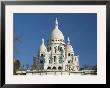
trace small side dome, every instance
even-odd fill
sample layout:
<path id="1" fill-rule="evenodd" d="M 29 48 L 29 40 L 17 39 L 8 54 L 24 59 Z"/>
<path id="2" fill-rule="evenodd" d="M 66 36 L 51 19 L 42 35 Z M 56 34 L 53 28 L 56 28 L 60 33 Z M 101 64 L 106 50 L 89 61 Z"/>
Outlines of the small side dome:
<path id="1" fill-rule="evenodd" d="M 44 43 L 44 39 L 42 39 L 42 43 L 40 47 L 40 52 L 46 52 L 47 50 L 47 49 Z"/>
<path id="2" fill-rule="evenodd" d="M 66 51 L 69 52 L 74 52 L 73 49 L 74 48 L 70 45 L 66 45 Z"/>
<path id="3" fill-rule="evenodd" d="M 69 36 L 68 39 L 66 47 L 67 52 L 74 52 L 73 49 L 72 45 L 71 47 Z"/>

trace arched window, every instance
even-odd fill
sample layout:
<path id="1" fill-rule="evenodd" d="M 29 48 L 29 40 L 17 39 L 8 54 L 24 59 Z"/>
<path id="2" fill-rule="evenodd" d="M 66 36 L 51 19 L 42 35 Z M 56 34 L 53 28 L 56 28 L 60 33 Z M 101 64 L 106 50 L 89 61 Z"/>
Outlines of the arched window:
<path id="1" fill-rule="evenodd" d="M 62 51 L 62 47 L 60 47 L 60 51 Z"/>
<path id="2" fill-rule="evenodd" d="M 58 50 L 59 52 L 60 48 L 58 45 Z"/>
<path id="3" fill-rule="evenodd" d="M 70 61 L 67 62 L 70 63 Z"/>
<path id="4" fill-rule="evenodd" d="M 59 59 L 59 63 L 62 63 L 60 61 Z"/>
<path id="5" fill-rule="evenodd" d="M 42 60 L 40 60 L 40 63 L 43 64 L 45 62 Z"/>
<path id="6" fill-rule="evenodd" d="M 60 58 L 59 63 L 62 63 L 62 60 Z"/>
<path id="7" fill-rule="evenodd" d="M 56 54 L 56 47 L 54 47 L 55 52 Z"/>
<path id="8" fill-rule="evenodd" d="M 56 56 L 54 56 L 54 62 L 56 62 Z"/>
<path id="9" fill-rule="evenodd" d="M 70 53 L 68 53 L 68 56 L 70 56 Z"/>
<path id="10" fill-rule="evenodd" d="M 48 46 L 47 51 L 49 51 L 49 47 Z"/>
<path id="11" fill-rule="evenodd" d="M 41 54 L 41 57 L 43 57 L 43 54 Z"/>
<path id="12" fill-rule="evenodd" d="M 50 61 L 49 59 L 49 63 L 52 63 Z"/>

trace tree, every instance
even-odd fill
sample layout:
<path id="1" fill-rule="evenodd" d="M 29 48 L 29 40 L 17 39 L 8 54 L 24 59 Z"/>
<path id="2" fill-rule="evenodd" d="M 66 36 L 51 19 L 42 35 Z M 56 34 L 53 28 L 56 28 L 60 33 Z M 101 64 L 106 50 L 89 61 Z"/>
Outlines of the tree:
<path id="1" fill-rule="evenodd" d="M 34 63 L 31 67 L 32 71 L 33 70 L 37 69 L 37 65 L 35 64 Z"/>
<path id="2" fill-rule="evenodd" d="M 89 65 L 85 64 L 84 66 L 83 64 L 83 69 L 85 70 L 89 69 Z"/>
<path id="3" fill-rule="evenodd" d="M 93 71 L 94 69 L 96 73 L 97 71 L 97 65 L 93 65 L 92 68 Z"/>
<path id="4" fill-rule="evenodd" d="M 20 65 L 21 65 L 20 61 L 17 59 L 18 55 L 17 56 L 18 52 L 18 47 L 17 49 L 18 45 L 16 44 L 20 43 L 20 35 L 19 37 L 16 33 L 15 27 L 15 23 L 14 25 L 14 35 L 12 36 L 14 36 L 13 40 L 14 44 L 13 43 L 14 47 L 14 53 L 13 51 L 14 57 L 14 62 L 13 63 L 14 67 L 13 71 L 15 75 L 16 73 L 16 71 L 20 69 Z"/>
<path id="5" fill-rule="evenodd" d="M 26 69 L 24 68 L 25 66 L 26 65 L 22 65 L 22 70 Z"/>
<path id="6" fill-rule="evenodd" d="M 16 74 L 16 71 L 19 70 L 21 64 L 19 60 L 17 60 L 19 59 L 15 60 L 14 65 L 14 74 Z"/>
<path id="7" fill-rule="evenodd" d="M 27 71 L 29 68 L 29 64 L 26 64 Z"/>
<path id="8" fill-rule="evenodd" d="M 87 64 L 83 65 L 82 69 L 81 67 L 80 70 L 93 70 L 97 71 L 97 65 L 85 65 Z"/>

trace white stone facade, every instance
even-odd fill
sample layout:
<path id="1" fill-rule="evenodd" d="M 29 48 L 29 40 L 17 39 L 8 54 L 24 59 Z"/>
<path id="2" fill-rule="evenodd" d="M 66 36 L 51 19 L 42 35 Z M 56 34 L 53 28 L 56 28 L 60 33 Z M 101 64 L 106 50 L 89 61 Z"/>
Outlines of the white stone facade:
<path id="1" fill-rule="evenodd" d="M 75 56 L 74 53 L 74 51 L 72 45 L 71 45 L 69 37 L 68 38 L 67 42 L 65 44 L 64 39 L 63 33 L 59 30 L 58 26 L 58 22 L 56 17 L 55 24 L 55 26 L 49 38 L 47 48 L 45 45 L 44 39 L 42 39 L 42 44 L 41 44 L 39 49 L 38 56 L 36 58 L 36 64 L 39 69 L 50 70 L 54 70 L 58 71 L 56 70 L 69 71 L 78 71 L 79 69 L 79 56 Z"/>

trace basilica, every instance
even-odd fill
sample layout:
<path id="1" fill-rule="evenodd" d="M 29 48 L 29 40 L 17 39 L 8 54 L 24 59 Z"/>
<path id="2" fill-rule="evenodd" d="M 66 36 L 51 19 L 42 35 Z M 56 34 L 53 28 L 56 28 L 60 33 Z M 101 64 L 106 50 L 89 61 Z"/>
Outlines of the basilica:
<path id="1" fill-rule="evenodd" d="M 38 51 L 38 55 L 36 57 L 35 61 L 34 61 L 38 69 L 40 69 L 52 71 L 56 70 L 57 71 L 61 70 L 64 71 L 78 71 L 79 69 L 79 56 L 76 56 L 74 53 L 73 46 L 72 48 L 71 42 L 68 36 L 68 40 L 65 42 L 63 33 L 59 30 L 57 17 L 54 24 L 54 26 L 53 30 L 48 39 L 48 43 L 46 47 L 44 39 L 42 39 L 42 42 L 40 46 Z"/>

